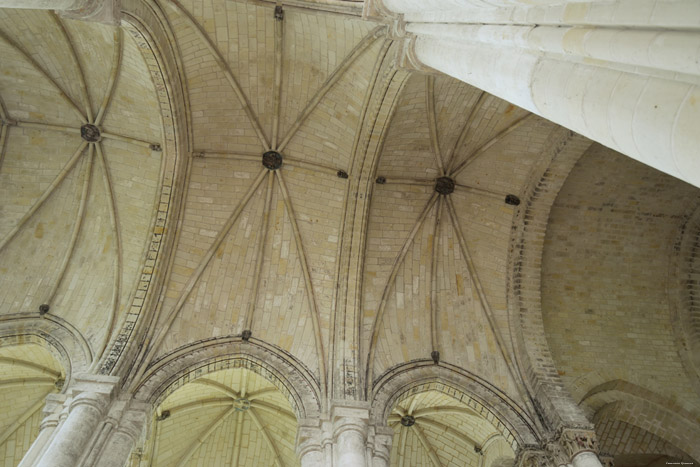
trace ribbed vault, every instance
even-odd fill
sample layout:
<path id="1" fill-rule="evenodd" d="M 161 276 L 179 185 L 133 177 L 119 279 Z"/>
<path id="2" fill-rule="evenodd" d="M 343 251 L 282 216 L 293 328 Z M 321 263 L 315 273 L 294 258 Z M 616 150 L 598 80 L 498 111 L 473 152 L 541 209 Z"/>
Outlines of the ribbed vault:
<path id="1" fill-rule="evenodd" d="M 47 313 L 78 329 L 90 347 L 94 365 L 100 357 L 133 295 L 151 223 L 161 164 L 161 121 L 154 91 L 147 67 L 134 41 L 120 30 L 96 24 L 62 19 L 51 12 L 0 10 L 0 53 L 3 57 L 0 76 L 0 117 L 2 121 L 2 140 L 0 147 L 0 198 L 2 217 L 0 225 L 0 269 L 4 277 L 0 315 L 40 316 Z"/>
<path id="2" fill-rule="evenodd" d="M 366 261 L 363 291 L 368 360 L 368 381 L 401 362 L 422 359 L 448 362 L 470 370 L 503 388 L 515 399 L 523 400 L 519 373 L 514 364 L 507 326 L 505 268 L 512 215 L 532 165 L 546 147 L 547 136 L 554 126 L 481 91 L 446 77 L 412 75 L 404 88 L 384 143 L 377 171 L 367 234 Z"/>
<path id="3" fill-rule="evenodd" d="M 482 416 L 476 405 L 471 406 L 447 394 L 434 390 L 408 395 L 397 403 L 389 416 L 388 423 L 394 430 L 392 465 L 398 467 L 420 465 L 437 467 L 448 466 L 457 466 L 492 467 L 502 461 L 512 462 L 515 456 L 513 448 L 496 427 Z"/>
<path id="4" fill-rule="evenodd" d="M 347 188 L 354 144 L 369 76 L 384 42 L 375 26 L 362 20 L 264 4 L 226 2 L 213 9 L 200 2 L 157 2 L 172 26 L 182 57 L 192 113 L 194 147 L 186 175 L 184 209 L 173 262 L 147 359 L 163 354 L 183 344 L 211 336 L 238 335 L 263 340 L 295 355 L 314 372 L 325 392 L 332 304 L 338 239 L 341 231 L 342 205 Z"/>
<path id="5" fill-rule="evenodd" d="M 246 356 L 281 373 L 294 370 L 295 398 L 308 403 L 309 417 L 325 416 L 335 400 L 399 396 L 381 386 L 396 375 L 440 385 L 439 375 L 453 372 L 484 391 L 474 393 L 508 413 L 509 434 L 493 413 L 433 389 L 401 396 L 387 420 L 394 431 L 392 465 L 501 467 L 511 461 L 518 444 L 540 443 L 548 434 L 542 405 L 522 377 L 546 378 L 558 391 L 557 409 L 569 403 L 558 378 L 597 426 L 603 447 L 626 432 L 658 441 L 658 450 L 629 444 L 615 452 L 621 463 L 695 456 L 700 397 L 685 373 L 694 360 L 678 336 L 693 344 L 694 331 L 677 329 L 694 320 L 696 262 L 672 263 L 678 248 L 696 254 L 698 190 L 594 144 L 575 166 L 551 209 L 528 228 L 528 239 L 545 238 L 544 252 L 528 250 L 527 264 L 516 263 L 509 249 L 518 207 L 526 189 L 547 191 L 541 198 L 553 199 L 560 182 L 537 185 L 551 175 L 542 158 L 563 149 L 572 165 L 589 142 L 502 100 L 446 76 L 400 69 L 395 62 L 396 44 L 384 26 L 360 18 L 360 1 L 126 0 L 122 28 L 66 19 L 49 12 L 0 10 L 0 323 L 17 344 L 12 325 L 37 337 L 50 328 L 70 336 L 83 355 L 64 370 L 39 346 L 31 344 L 0 348 L 0 396 L 14 401 L 0 419 L 0 459 L 23 452 L 37 430 L 39 401 L 59 387 L 56 381 L 81 371 L 123 372 L 123 395 L 133 391 L 159 403 L 143 453 L 154 466 L 219 465 L 298 465 L 294 449 L 297 423 L 290 404 L 276 387 L 257 373 L 241 368 L 189 375 L 190 368 L 219 368 Z M 669 307 L 667 290 L 678 290 L 683 279 L 686 294 L 677 299 L 679 322 Z M 513 343 L 527 339 L 541 354 L 518 358 Z M 520 323 L 539 323 L 540 313 L 545 325 L 536 336 L 518 335 Z M 508 287 L 536 302 L 537 308 L 508 302 Z M 658 428 L 638 414 L 651 412 L 672 420 Z M 175 58 L 165 66 L 158 48 L 166 39 Z M 173 113 L 165 104 L 176 95 L 184 108 Z M 174 132 L 188 135 L 171 151 Z M 151 81 L 156 68 L 165 81 Z M 385 416 L 393 402 L 377 409 Z"/>
<path id="6" fill-rule="evenodd" d="M 243 368 L 237 368 L 210 373 L 193 380 L 168 396 L 158 407 L 149 437 L 145 454 L 153 466 L 177 466 L 218 465 L 243 466 L 273 465 L 278 467 L 299 465 L 294 449 L 297 423 L 289 403 L 274 385 L 254 372 Z"/>

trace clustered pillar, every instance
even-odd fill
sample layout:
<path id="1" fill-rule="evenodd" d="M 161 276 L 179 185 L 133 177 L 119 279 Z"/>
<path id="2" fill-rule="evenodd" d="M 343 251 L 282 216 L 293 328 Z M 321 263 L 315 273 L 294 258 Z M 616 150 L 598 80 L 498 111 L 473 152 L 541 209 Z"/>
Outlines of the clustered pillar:
<path id="1" fill-rule="evenodd" d="M 388 467 L 393 433 L 389 427 L 372 425 L 369 416 L 369 409 L 360 403 L 351 403 L 347 405 L 336 405 L 332 407 L 329 418 L 322 420 L 302 421 L 299 426 L 297 438 L 297 450 L 302 467 L 340 467 L 344 466 L 361 467 Z"/>
<path id="2" fill-rule="evenodd" d="M 73 467 L 77 466 L 124 467 L 135 444 L 142 434 L 149 411 L 148 404 L 119 399 L 117 392 L 118 378 L 100 375 L 77 375 L 68 391 L 64 394 L 49 395 L 44 412 L 45 417 L 40 426 L 40 433 L 19 465 L 23 467 Z"/>
<path id="3" fill-rule="evenodd" d="M 438 70 L 550 120 L 655 168 L 700 187 L 700 160 L 697 156 L 700 139 L 697 125 L 700 120 L 700 66 L 696 59 L 700 44 L 700 3 L 693 0 L 674 1 L 638 0 L 632 8 L 619 8 L 620 0 L 595 1 L 549 0 L 530 1 L 510 0 L 365 0 L 365 16 L 392 22 L 392 34 L 403 43 L 399 60 L 404 66 L 425 71 Z"/>

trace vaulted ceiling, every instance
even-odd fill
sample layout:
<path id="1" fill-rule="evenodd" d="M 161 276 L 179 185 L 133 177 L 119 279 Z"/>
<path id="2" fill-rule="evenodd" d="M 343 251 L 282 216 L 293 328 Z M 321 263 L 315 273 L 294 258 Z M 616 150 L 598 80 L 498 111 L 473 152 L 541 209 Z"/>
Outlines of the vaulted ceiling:
<path id="1" fill-rule="evenodd" d="M 105 348 L 124 314 L 142 263 L 146 237 L 152 220 L 162 156 L 149 145 L 160 144 L 162 129 L 152 83 L 142 78 L 147 75 L 147 67 L 134 41 L 120 30 L 77 21 L 64 20 L 49 12 L 3 10 L 0 15 L 0 52 L 3 58 L 0 99 L 3 125 L 0 165 L 0 189 L 2 220 L 0 230 L 0 270 L 3 274 L 2 315 L 39 314 L 41 305 L 47 305 L 51 318 L 75 328 L 85 341 L 90 360 L 96 361 Z M 88 124 L 99 127 L 100 136 L 93 143 L 80 136 Z"/>
<path id="2" fill-rule="evenodd" d="M 399 70 L 394 63 L 396 47 L 382 26 L 361 19 L 357 2 L 295 2 L 277 10 L 274 3 L 257 1 L 145 0 L 170 35 L 187 108 L 181 122 L 189 136 L 188 148 L 171 146 L 160 95 L 173 89 L 151 78 L 157 66 L 131 23 L 118 28 L 64 19 L 48 12 L 0 10 L 0 275 L 0 315 L 4 321 L 42 316 L 73 330 L 85 356 L 83 370 L 96 369 L 110 349 L 139 348 L 141 361 L 128 377 L 138 380 L 149 366 L 194 343 L 218 337 L 245 336 L 291 356 L 310 372 L 324 397 L 362 397 L 380 375 L 409 362 L 431 360 L 463 369 L 492 385 L 530 417 L 537 419 L 518 368 L 507 293 L 511 234 L 520 202 L 541 176 L 543 158 L 554 151 L 562 128 L 450 77 Z M 652 305 L 666 297 L 659 283 L 679 230 L 699 201 L 696 189 L 593 145 L 573 168 L 553 208 L 542 258 L 542 305 L 547 341 L 566 387 L 593 417 L 623 383 L 661 394 L 697 422 L 698 398 L 677 355 L 667 309 L 658 312 Z M 294 466 L 295 416 L 284 396 L 257 374 L 240 368 L 211 374 L 182 387 L 160 402 L 158 414 L 147 447 L 156 465 L 211 464 L 235 454 L 247 466 L 262 458 Z M 474 446 L 491 443 L 486 466 L 514 457 L 511 442 L 498 441 L 498 431 L 461 402 L 434 390 L 397 402 L 390 423 L 395 429 L 393 463 L 428 465 L 433 445 L 442 465 L 480 465 Z M 662 345 L 647 347 L 637 372 L 619 363 L 638 350 L 637 336 L 659 341 L 652 319 L 664 320 Z M 634 319 L 645 331 L 621 338 L 619 327 Z M 248 450 L 232 453 L 232 439 L 248 439 Z M 415 413 L 417 428 L 405 429 L 398 419 Z M 600 341 L 599 354 L 587 352 L 590 334 Z M 454 452 L 438 447 L 445 436 L 454 441 Z M 159 251 L 152 246 L 164 237 L 173 243 Z M 251 409 L 234 410 L 247 393 Z"/>

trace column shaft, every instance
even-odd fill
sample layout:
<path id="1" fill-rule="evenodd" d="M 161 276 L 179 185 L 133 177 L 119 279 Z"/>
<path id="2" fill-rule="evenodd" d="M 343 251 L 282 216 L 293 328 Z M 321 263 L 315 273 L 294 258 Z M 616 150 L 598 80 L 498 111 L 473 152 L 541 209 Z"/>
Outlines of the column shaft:
<path id="1" fill-rule="evenodd" d="M 602 464 L 596 454 L 590 451 L 586 451 L 575 455 L 570 462 L 573 467 L 602 467 Z"/>
<path id="2" fill-rule="evenodd" d="M 505 45 L 487 45 L 473 41 L 454 41 L 428 36 L 418 36 L 415 45 L 415 57 L 424 64 L 466 82 L 623 153 L 637 160 L 700 187 L 700 159 L 696 150 L 700 145 L 700 132 L 695 131 L 700 119 L 700 85 L 630 72 L 621 67 L 606 67 L 561 59 L 534 51 Z"/>
<path id="3" fill-rule="evenodd" d="M 416 38 L 408 37 L 402 61 L 421 69 L 430 68 L 443 72 L 583 135 L 655 168 L 700 187 L 700 131 L 700 67 L 697 58 L 700 47 L 700 2 L 693 1 L 660 2 L 656 0 L 366 0 L 365 12 L 393 18 L 398 36 L 404 30 Z"/>
<path id="4" fill-rule="evenodd" d="M 319 450 L 309 450 L 302 455 L 300 459 L 301 463 L 301 467 L 325 467 L 326 465 L 323 451 Z"/>
<path id="5" fill-rule="evenodd" d="M 360 432 L 353 429 L 346 429 L 337 435 L 338 467 L 366 467 L 366 449 L 364 435 Z"/>
<path id="6" fill-rule="evenodd" d="M 28 467 L 32 466 L 35 460 L 39 458 L 50 441 L 53 433 L 58 423 L 57 417 L 52 417 L 55 419 L 49 420 L 45 420 L 41 425 L 39 434 L 17 467 Z"/>
<path id="7" fill-rule="evenodd" d="M 97 401 L 84 397 L 79 396 L 73 403 L 68 417 L 55 435 L 51 443 L 37 464 L 38 467 L 75 467 L 93 435 L 102 415 L 101 409 Z"/>
<path id="8" fill-rule="evenodd" d="M 388 458 L 386 458 L 378 456 L 374 456 L 372 460 L 372 467 L 389 467 L 390 463 Z"/>
<path id="9" fill-rule="evenodd" d="M 117 430 L 111 437 L 107 443 L 100 458 L 99 466 L 104 467 L 123 467 L 128 459 L 134 445 L 134 439 L 129 435 L 121 431 Z"/>
<path id="10" fill-rule="evenodd" d="M 666 2 L 659 8 L 659 0 L 633 0 L 599 1 L 542 5 L 535 6 L 522 4 L 488 8 L 472 5 L 449 8 L 442 7 L 427 9 L 434 1 L 419 1 L 418 6 L 424 9 L 409 9 L 410 5 L 404 5 L 405 0 L 365 0 L 365 4 L 376 9 L 403 14 L 405 21 L 415 23 L 522 25 L 537 25 L 572 26 L 576 25 L 597 26 L 614 26 L 685 30 L 700 28 L 700 3 L 695 0 L 677 0 Z"/>
<path id="11" fill-rule="evenodd" d="M 539 6 L 546 5 L 564 5 L 572 3 L 596 3 L 596 1 L 584 0 L 382 0 L 382 3 L 391 10 L 405 12 L 413 12 L 443 10 L 452 10 L 468 8 L 479 8 L 483 9 L 487 8 L 491 9 L 501 7 L 524 6 L 529 7 L 535 5 Z M 610 0 L 597 0 L 600 3 L 611 3 Z"/>

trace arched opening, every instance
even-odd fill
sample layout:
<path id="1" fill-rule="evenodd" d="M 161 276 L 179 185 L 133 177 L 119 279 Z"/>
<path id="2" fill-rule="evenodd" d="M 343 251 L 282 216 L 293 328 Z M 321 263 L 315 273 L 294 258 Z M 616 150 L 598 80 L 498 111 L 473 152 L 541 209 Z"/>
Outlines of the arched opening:
<path id="1" fill-rule="evenodd" d="M 45 346 L 30 341 L 23 343 L 16 343 L 0 346 L 0 401 L 2 401 L 2 416 L 0 416 L 0 459 L 4 459 L 5 465 L 17 465 L 38 435 L 43 416 L 42 411 L 47 396 L 62 391 L 67 374 L 57 359 Z"/>
<path id="2" fill-rule="evenodd" d="M 413 411 L 426 409 L 418 415 L 431 417 L 446 426 L 445 421 L 449 421 L 455 426 L 447 425 L 450 429 L 465 423 L 484 424 L 482 428 L 465 428 L 464 434 L 471 434 L 469 443 L 473 452 L 479 450 L 483 451 L 500 438 L 509 448 L 504 453 L 513 458 L 518 448 L 541 444 L 546 435 L 537 430 L 533 422 L 519 404 L 485 381 L 460 368 L 441 363 L 437 365 L 430 363 L 414 362 L 394 368 L 380 377 L 375 384 L 371 401 L 371 420 L 377 426 L 387 425 L 392 427 L 397 415 L 403 416 L 401 410 L 405 412 L 413 405 Z M 435 410 L 444 407 L 455 410 L 448 414 L 455 419 L 445 418 L 449 411 Z M 438 434 L 442 428 L 433 423 L 433 427 Z M 430 396 L 420 396 L 410 401 L 406 400 L 422 394 L 430 394 Z M 394 438 L 394 448 L 398 441 Z"/>
<path id="3" fill-rule="evenodd" d="M 463 393 L 459 394 L 449 390 L 443 385 L 429 385 L 416 390 L 408 391 L 397 399 L 386 422 L 394 430 L 391 465 L 398 467 L 420 465 L 447 466 L 464 466 L 485 467 L 511 465 L 515 458 L 517 443 L 504 425 L 482 404 Z"/>
<path id="4" fill-rule="evenodd" d="M 149 436 L 144 451 L 152 467 L 167 466 L 223 465 L 250 466 L 267 465 L 288 466 L 299 465 L 294 449 L 297 429 L 297 420 L 291 405 L 286 396 L 269 380 L 252 370 L 242 365 L 235 367 L 204 374 L 193 373 L 191 380 L 171 393 L 157 406 Z"/>

